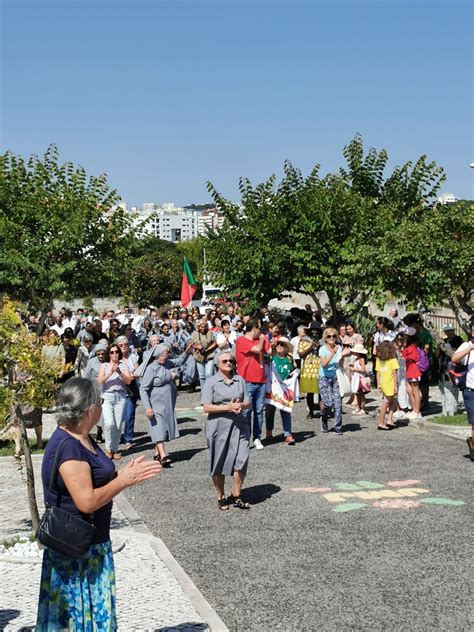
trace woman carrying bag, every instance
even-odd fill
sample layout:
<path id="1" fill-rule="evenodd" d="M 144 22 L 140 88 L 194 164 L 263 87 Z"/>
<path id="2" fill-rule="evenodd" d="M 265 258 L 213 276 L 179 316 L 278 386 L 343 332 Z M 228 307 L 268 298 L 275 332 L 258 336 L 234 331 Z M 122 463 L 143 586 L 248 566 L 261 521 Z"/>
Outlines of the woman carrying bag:
<path id="1" fill-rule="evenodd" d="M 43 557 L 36 628 L 37 632 L 49 632 L 58 630 L 94 630 L 98 632 L 111 632 L 117 630 L 116 617 L 115 575 L 110 536 L 112 499 L 125 489 L 154 477 L 161 469 L 160 463 L 145 462 L 142 457 L 132 460 L 117 473 L 113 464 L 89 434 L 101 415 L 101 389 L 95 381 L 74 376 L 63 385 L 58 398 L 58 425 L 46 447 L 42 467 L 42 479 L 46 510 L 38 532 L 38 539 L 45 544 L 44 531 L 48 531 L 49 539 Z M 75 525 L 90 533 L 88 546 L 79 559 L 65 554 L 69 544 L 75 554 L 78 543 L 77 533 L 69 536 L 70 542 L 61 547 L 52 548 L 55 541 L 69 531 L 65 523 Z M 56 516 L 56 531 L 45 527 L 46 514 Z"/>

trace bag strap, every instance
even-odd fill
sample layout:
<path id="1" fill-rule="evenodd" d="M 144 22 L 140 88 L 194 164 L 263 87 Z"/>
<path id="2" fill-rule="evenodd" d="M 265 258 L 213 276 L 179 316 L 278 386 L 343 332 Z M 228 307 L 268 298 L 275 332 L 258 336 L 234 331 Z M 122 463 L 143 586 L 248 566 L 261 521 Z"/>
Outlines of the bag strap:
<path id="1" fill-rule="evenodd" d="M 69 437 L 65 437 L 59 444 L 56 450 L 51 473 L 48 489 L 48 493 L 50 493 L 52 489 L 53 483 L 58 470 L 58 462 L 60 454 L 60 449 L 63 443 L 69 439 Z"/>
<path id="2" fill-rule="evenodd" d="M 56 450 L 51 473 L 48 489 L 48 494 L 52 493 L 51 492 L 55 476 L 58 472 L 58 462 L 60 454 L 60 449 L 63 443 L 69 439 L 74 437 L 64 437 L 58 445 Z M 95 525 L 94 524 L 94 512 L 90 512 L 92 513 L 88 514 L 91 520 L 91 524 Z M 91 470 L 91 476 L 93 481 L 92 468 Z M 62 496 L 61 492 L 59 496 Z"/>

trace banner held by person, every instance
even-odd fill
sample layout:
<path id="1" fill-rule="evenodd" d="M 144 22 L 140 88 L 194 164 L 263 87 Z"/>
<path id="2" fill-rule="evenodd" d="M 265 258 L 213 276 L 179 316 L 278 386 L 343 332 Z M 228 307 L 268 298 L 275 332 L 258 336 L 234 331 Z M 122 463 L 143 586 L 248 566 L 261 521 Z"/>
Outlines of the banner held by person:
<path id="1" fill-rule="evenodd" d="M 288 379 L 284 381 L 281 380 L 276 369 L 271 362 L 267 367 L 266 375 L 267 379 L 266 385 L 265 404 L 270 404 L 277 408 L 291 413 L 297 396 L 299 370 L 297 369 L 291 373 Z"/>

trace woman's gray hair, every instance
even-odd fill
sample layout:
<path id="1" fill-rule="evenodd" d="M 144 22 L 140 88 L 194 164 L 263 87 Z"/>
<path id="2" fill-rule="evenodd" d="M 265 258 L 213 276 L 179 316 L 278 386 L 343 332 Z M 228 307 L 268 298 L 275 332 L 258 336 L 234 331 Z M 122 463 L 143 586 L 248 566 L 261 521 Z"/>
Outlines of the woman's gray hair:
<path id="1" fill-rule="evenodd" d="M 82 342 L 93 341 L 93 337 L 92 335 L 87 333 L 87 334 L 84 335 L 82 339 L 84 341 Z"/>
<path id="2" fill-rule="evenodd" d="M 60 391 L 58 399 L 58 423 L 67 427 L 76 425 L 87 411 L 93 406 L 101 404 L 101 391 L 99 385 L 95 380 L 79 377 L 73 377 L 64 383 Z"/>
<path id="3" fill-rule="evenodd" d="M 114 340 L 114 344 L 121 344 L 126 343 L 128 346 L 129 344 L 129 340 L 126 336 L 120 335 Z"/>
<path id="4" fill-rule="evenodd" d="M 299 325 L 297 328 L 297 333 L 299 334 L 303 332 L 307 329 L 305 325 Z"/>

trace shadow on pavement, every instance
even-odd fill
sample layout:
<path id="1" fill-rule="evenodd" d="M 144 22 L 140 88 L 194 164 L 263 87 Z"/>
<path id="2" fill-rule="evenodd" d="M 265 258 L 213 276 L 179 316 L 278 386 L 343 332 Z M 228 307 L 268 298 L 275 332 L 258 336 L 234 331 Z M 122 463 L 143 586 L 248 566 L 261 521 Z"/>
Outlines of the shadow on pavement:
<path id="1" fill-rule="evenodd" d="M 0 632 L 4 630 L 9 622 L 17 618 L 21 613 L 19 610 L 5 609 L 0 609 Z"/>
<path id="2" fill-rule="evenodd" d="M 343 431 L 346 432 L 353 432 L 360 431 L 363 429 L 359 423 L 346 423 L 348 424 L 343 424 Z"/>
<path id="3" fill-rule="evenodd" d="M 196 435 L 202 432 L 202 428 L 190 428 L 186 429 L 180 430 L 180 436 L 192 435 Z"/>
<path id="4" fill-rule="evenodd" d="M 209 630 L 209 626 L 205 623 L 189 622 L 170 627 L 165 627 L 155 628 L 152 632 L 203 632 Z"/>
<path id="5" fill-rule="evenodd" d="M 171 452 L 170 456 L 171 456 L 173 464 L 174 463 L 191 460 L 195 455 L 208 449 L 204 447 L 202 448 L 196 448 L 178 451 L 176 452 Z"/>
<path id="6" fill-rule="evenodd" d="M 244 501 L 248 502 L 252 505 L 259 504 L 266 501 L 281 490 L 280 486 L 271 483 L 258 485 L 242 489 L 242 496 Z"/>

